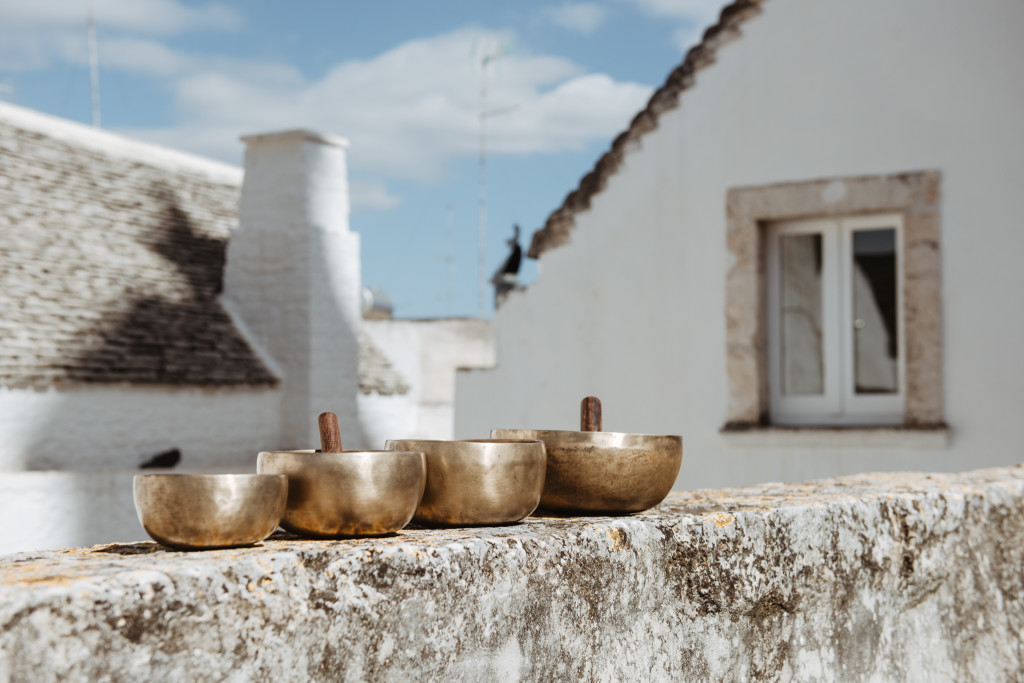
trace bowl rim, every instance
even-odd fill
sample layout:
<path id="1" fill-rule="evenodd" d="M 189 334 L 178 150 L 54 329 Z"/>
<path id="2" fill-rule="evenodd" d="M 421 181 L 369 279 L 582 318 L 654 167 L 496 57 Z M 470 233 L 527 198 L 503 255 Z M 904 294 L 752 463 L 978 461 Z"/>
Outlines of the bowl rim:
<path id="1" fill-rule="evenodd" d="M 463 439 L 420 439 L 411 438 L 407 439 L 388 439 L 385 443 L 413 443 L 433 446 L 437 445 L 452 444 L 467 444 L 471 445 L 478 444 L 483 446 L 492 445 L 529 445 L 537 443 L 543 443 L 542 439 L 513 439 L 491 438 Z M 402 452 L 389 449 L 389 452 Z"/>
<path id="2" fill-rule="evenodd" d="M 148 479 L 180 479 L 188 478 L 194 480 L 204 480 L 218 482 L 241 479 L 264 479 L 267 477 L 283 477 L 283 475 L 272 473 L 208 473 L 168 472 L 158 472 L 154 473 L 142 473 L 134 475 L 133 481 Z"/>
<path id="3" fill-rule="evenodd" d="M 410 454 L 421 455 L 423 451 L 411 450 L 350 450 L 321 452 L 314 449 L 294 449 L 290 450 L 282 450 L 260 451 L 257 456 L 270 455 L 327 456 L 373 456 Z"/>
<path id="4" fill-rule="evenodd" d="M 628 433 L 622 432 L 567 430 L 535 429 L 505 428 L 496 428 L 491 430 L 492 435 L 496 432 L 509 432 L 543 434 L 569 439 L 586 440 L 581 437 L 592 436 L 598 436 L 605 439 L 646 440 L 666 440 L 675 441 L 681 444 L 683 439 L 682 435 L 670 434 Z"/>

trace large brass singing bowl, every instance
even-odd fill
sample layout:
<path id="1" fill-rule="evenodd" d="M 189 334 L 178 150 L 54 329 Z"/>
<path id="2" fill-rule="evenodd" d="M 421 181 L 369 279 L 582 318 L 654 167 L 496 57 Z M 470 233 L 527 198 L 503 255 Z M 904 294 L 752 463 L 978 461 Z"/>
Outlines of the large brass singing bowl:
<path id="1" fill-rule="evenodd" d="M 426 479 L 426 466 L 423 453 L 410 451 L 348 451 L 332 453 L 305 451 L 260 452 L 256 469 L 262 473 L 285 474 L 288 479 L 288 495 L 287 508 L 281 521 L 284 528 L 298 535 L 325 538 L 352 536 L 377 536 L 397 532 L 410 521 L 422 496 Z"/>
<path id="2" fill-rule="evenodd" d="M 425 492 L 413 519 L 418 523 L 434 526 L 476 526 L 514 523 L 528 516 L 539 504 L 544 483 L 546 457 L 543 444 L 537 440 L 501 440 L 432 441 L 424 440 L 388 440 L 385 447 L 392 449 L 421 451 L 426 455 L 427 479 Z"/>
<path id="3" fill-rule="evenodd" d="M 553 512 L 603 514 L 640 512 L 659 504 L 670 491 L 679 472 L 682 456 L 682 438 L 678 436 L 647 435 L 607 432 L 496 429 L 491 432 L 492 437 L 511 439 L 539 439 L 544 442 L 547 453 L 547 470 L 540 508 Z"/>
<path id="4" fill-rule="evenodd" d="M 134 501 L 140 522 L 148 535 L 160 543 L 173 548 L 193 550 L 223 548 L 250 545 L 260 542 L 275 530 L 284 512 L 287 498 L 287 479 L 282 476 L 254 474 L 161 474 L 135 475 L 133 483 Z"/>

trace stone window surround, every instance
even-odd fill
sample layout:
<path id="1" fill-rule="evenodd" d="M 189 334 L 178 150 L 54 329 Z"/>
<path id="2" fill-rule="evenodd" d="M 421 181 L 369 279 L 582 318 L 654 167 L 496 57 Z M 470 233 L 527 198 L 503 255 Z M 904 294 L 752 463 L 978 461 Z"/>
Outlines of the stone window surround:
<path id="1" fill-rule="evenodd" d="M 825 218 L 876 213 L 901 213 L 904 221 L 903 268 L 906 400 L 903 427 L 915 430 L 944 430 L 942 374 L 942 321 L 940 223 L 941 173 L 935 170 L 895 174 L 825 179 L 729 189 L 726 197 L 728 268 L 726 279 L 726 362 L 728 381 L 727 420 L 722 433 L 770 428 L 768 404 L 767 334 L 765 268 L 765 224 L 773 221 Z"/>

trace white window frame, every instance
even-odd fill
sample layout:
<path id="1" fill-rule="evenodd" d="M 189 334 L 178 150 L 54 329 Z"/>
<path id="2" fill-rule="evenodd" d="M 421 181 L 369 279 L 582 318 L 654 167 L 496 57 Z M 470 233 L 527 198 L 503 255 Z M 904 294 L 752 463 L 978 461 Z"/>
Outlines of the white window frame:
<path id="1" fill-rule="evenodd" d="M 903 261 L 903 220 L 901 214 L 878 214 L 872 215 L 774 222 L 768 225 L 766 250 L 767 304 L 769 411 L 771 423 L 781 425 L 887 425 L 903 423 L 906 392 L 903 293 L 904 266 Z M 853 296 L 852 237 L 856 230 L 895 228 L 897 277 L 896 288 L 897 305 L 898 393 L 883 395 L 859 395 L 854 392 Z M 824 392 L 818 395 L 785 396 L 782 392 L 782 373 L 779 311 L 781 279 L 779 257 L 779 239 L 781 235 L 822 234 L 822 344 L 824 367 Z"/>

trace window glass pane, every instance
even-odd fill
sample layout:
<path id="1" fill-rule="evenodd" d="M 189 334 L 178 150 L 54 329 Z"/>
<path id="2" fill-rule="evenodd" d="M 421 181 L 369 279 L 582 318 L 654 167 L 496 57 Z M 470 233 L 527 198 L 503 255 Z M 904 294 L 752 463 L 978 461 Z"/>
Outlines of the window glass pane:
<path id="1" fill-rule="evenodd" d="M 890 229 L 861 230 L 853 232 L 853 323 L 855 392 L 859 394 L 882 394 L 898 392 L 898 360 L 896 230 Z"/>
<path id="2" fill-rule="evenodd" d="M 779 236 L 780 270 L 780 336 L 782 395 L 816 395 L 824 393 L 824 379 L 822 331 L 822 239 L 820 234 L 795 234 Z"/>

